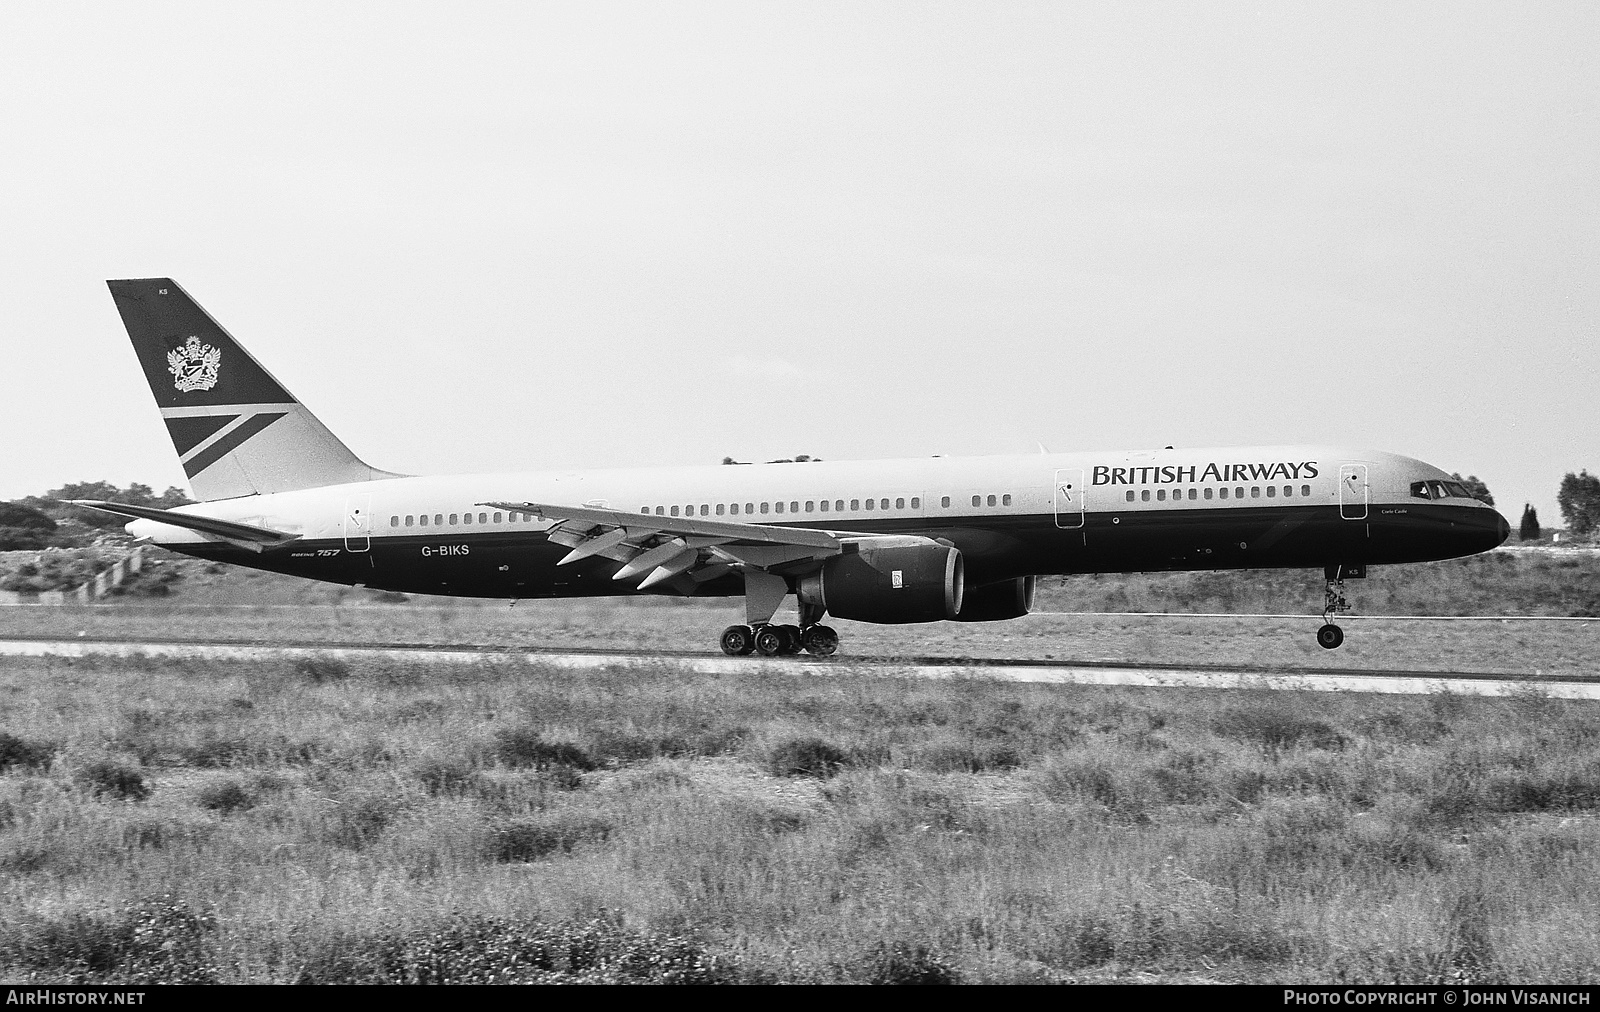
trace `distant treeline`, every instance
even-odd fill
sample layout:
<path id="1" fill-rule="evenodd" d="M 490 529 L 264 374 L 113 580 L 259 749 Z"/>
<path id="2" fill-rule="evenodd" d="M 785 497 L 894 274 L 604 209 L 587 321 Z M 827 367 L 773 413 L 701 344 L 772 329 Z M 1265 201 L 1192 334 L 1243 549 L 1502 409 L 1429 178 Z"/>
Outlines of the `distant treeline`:
<path id="1" fill-rule="evenodd" d="M 172 486 L 158 496 L 147 484 L 135 483 L 123 489 L 106 481 L 72 483 L 47 491 L 41 496 L 30 496 L 10 502 L 0 502 L 0 551 L 39 549 L 49 547 L 74 548 L 89 546 L 103 533 L 119 530 L 128 520 L 116 515 L 70 505 L 66 500 L 83 499 L 110 501 L 166 509 L 192 502 L 181 489 Z"/>

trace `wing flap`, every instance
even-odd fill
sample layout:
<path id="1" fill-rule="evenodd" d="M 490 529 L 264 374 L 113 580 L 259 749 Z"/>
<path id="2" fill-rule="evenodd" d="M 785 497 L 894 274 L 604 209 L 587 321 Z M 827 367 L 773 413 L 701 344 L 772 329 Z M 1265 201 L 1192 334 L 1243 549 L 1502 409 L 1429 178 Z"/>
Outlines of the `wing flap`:
<path id="1" fill-rule="evenodd" d="M 562 530 L 570 530 L 569 523 L 585 532 L 597 524 L 610 528 L 623 527 L 642 533 L 656 533 L 674 536 L 705 536 L 735 542 L 803 546 L 838 552 L 841 544 L 838 538 L 828 532 L 802 528 L 747 524 L 698 518 L 669 517 L 632 513 L 594 507 L 574 507 L 542 503 L 501 501 L 477 503 L 482 506 L 532 514 L 561 522 Z"/>

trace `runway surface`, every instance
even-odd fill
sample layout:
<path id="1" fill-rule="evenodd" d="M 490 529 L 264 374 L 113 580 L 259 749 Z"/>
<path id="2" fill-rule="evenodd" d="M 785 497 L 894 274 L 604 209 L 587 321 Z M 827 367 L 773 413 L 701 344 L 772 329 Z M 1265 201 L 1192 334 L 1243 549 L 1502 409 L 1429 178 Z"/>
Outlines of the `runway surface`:
<path id="1" fill-rule="evenodd" d="M 412 644 L 327 643 L 191 642 L 88 639 L 9 638 L 0 641 L 0 656 L 76 658 L 94 656 L 125 657 L 165 657 L 234 661 L 327 657 L 349 661 L 377 659 L 434 663 L 471 663 L 490 658 L 516 659 L 580 671 L 620 666 L 657 667 L 662 665 L 712 674 L 761 673 L 804 675 L 991 679 L 1020 682 L 1203 688 L 1239 688 L 1415 694 L 1442 692 L 1492 696 L 1535 691 L 1553 698 L 1600 699 L 1600 680 L 1571 677 L 1516 678 L 1494 673 L 1394 671 L 1353 672 L 1335 669 L 1205 665 L 1177 666 L 1099 661 L 1039 661 L 1028 659 L 968 659 L 927 657 L 883 658 L 738 657 L 692 652 L 517 648 Z"/>

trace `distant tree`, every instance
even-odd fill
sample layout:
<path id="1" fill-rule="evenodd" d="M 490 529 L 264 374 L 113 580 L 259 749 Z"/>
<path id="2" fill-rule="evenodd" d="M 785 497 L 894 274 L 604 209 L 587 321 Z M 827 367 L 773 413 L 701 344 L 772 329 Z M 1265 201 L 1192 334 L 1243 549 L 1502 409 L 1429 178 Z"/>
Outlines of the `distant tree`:
<path id="1" fill-rule="evenodd" d="M 1468 476 L 1464 478 L 1458 473 L 1454 473 L 1452 477 L 1466 486 L 1470 495 L 1490 506 L 1494 506 L 1494 499 L 1486 484 L 1475 476 Z"/>
<path id="2" fill-rule="evenodd" d="M 52 519 L 40 511 L 21 503 L 0 502 L 0 551 L 32 550 L 45 547 L 48 538 L 55 530 L 57 525 Z"/>
<path id="3" fill-rule="evenodd" d="M 192 502 L 180 488 L 170 487 L 158 497 L 148 485 L 135 482 L 125 489 L 103 481 L 70 483 L 39 496 L 27 497 L 19 501 L 57 521 L 72 520 L 94 528 L 114 530 L 128 523 L 126 518 L 103 512 L 72 506 L 66 500 L 100 500 L 166 509 Z"/>
<path id="4" fill-rule="evenodd" d="M 1541 527 L 1535 510 L 1530 504 L 1526 504 L 1524 512 L 1521 519 L 1519 536 L 1522 541 L 1538 540 L 1541 535 Z"/>
<path id="5" fill-rule="evenodd" d="M 1600 476 L 1594 476 L 1584 470 L 1577 474 L 1569 473 L 1564 476 L 1557 497 L 1557 501 L 1568 529 L 1572 534 L 1580 536 L 1588 534 L 1600 526 Z"/>

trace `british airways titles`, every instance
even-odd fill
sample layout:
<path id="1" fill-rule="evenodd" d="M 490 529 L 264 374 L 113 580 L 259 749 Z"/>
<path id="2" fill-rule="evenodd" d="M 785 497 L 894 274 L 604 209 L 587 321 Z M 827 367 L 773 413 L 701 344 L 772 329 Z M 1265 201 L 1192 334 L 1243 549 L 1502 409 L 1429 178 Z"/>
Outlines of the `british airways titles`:
<path id="1" fill-rule="evenodd" d="M 1186 466 L 1173 465 L 1129 467 L 1094 466 L 1092 473 L 1092 485 L 1189 484 L 1211 482 L 1223 483 L 1251 481 L 1294 480 L 1316 478 L 1319 473 L 1316 461 L 1265 463 L 1208 463 L 1202 471 L 1198 465 Z"/>

